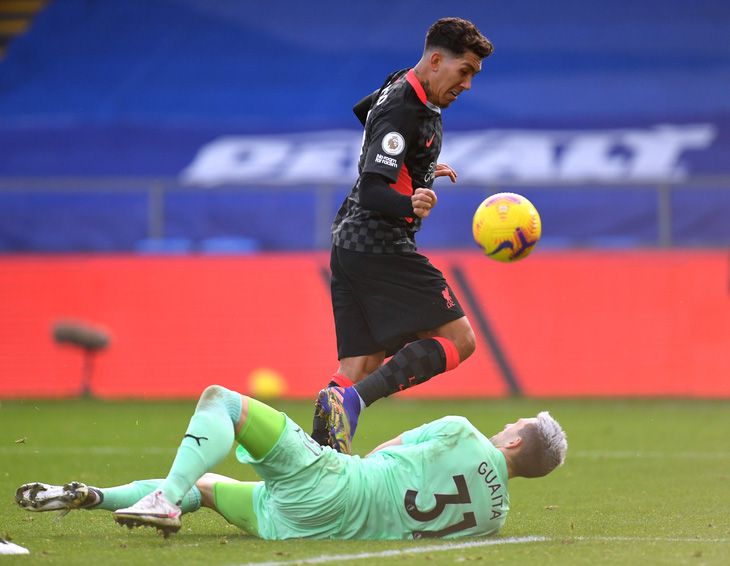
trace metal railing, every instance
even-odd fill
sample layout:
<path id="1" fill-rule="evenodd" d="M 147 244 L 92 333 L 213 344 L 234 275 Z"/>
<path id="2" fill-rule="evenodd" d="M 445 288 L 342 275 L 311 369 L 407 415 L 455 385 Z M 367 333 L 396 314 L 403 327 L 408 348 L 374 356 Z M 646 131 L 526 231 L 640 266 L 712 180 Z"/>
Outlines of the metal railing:
<path id="1" fill-rule="evenodd" d="M 214 188 L 184 185 L 175 177 L 0 177 L 0 193 L 17 192 L 29 193 L 34 192 L 129 192 L 146 193 L 148 203 L 147 236 L 152 239 L 165 237 L 165 195 L 174 192 L 214 192 L 219 190 L 242 192 L 265 189 L 269 191 L 297 190 L 314 192 L 316 196 L 316 228 L 315 241 L 318 248 L 324 249 L 330 246 L 330 224 L 335 212 L 333 205 L 334 192 L 346 192 L 350 188 L 341 184 L 305 183 L 299 185 L 259 182 L 252 184 L 230 185 Z M 523 188 L 532 191 L 546 189 L 566 189 L 580 191 L 599 189 L 625 190 L 652 189 L 656 192 L 657 205 L 658 247 L 673 247 L 673 225 L 675 213 L 672 202 L 673 192 L 678 189 L 706 189 L 730 191 L 730 175 L 693 177 L 679 180 L 608 182 L 587 181 L 583 182 L 544 181 L 538 182 L 510 181 L 497 181 L 479 186 L 472 184 L 467 186 L 449 185 L 448 192 L 471 192 L 484 197 L 501 191 L 520 192 Z M 730 237 L 728 241 L 714 242 L 711 246 L 730 246 Z M 726 210 L 727 221 L 730 226 L 730 210 Z"/>

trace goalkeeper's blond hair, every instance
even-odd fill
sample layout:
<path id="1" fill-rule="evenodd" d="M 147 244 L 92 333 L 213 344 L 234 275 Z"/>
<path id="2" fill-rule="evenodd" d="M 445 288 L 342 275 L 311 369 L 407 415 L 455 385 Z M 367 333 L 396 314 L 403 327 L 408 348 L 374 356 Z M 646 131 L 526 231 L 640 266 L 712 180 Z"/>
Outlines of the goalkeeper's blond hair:
<path id="1" fill-rule="evenodd" d="M 518 454 L 513 458 L 512 463 L 514 467 L 514 475 L 529 478 L 545 476 L 557 467 L 563 464 L 567 448 L 566 436 L 560 425 L 546 410 L 538 414 L 536 422 L 527 424 L 520 432 L 522 443 Z"/>

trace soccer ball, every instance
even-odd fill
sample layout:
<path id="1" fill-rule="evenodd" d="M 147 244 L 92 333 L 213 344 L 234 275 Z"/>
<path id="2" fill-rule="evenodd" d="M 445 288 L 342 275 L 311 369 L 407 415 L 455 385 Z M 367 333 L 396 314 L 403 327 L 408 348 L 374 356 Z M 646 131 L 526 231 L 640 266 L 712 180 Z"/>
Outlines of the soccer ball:
<path id="1" fill-rule="evenodd" d="M 477 209 L 473 218 L 473 233 L 475 240 L 487 256 L 497 261 L 504 262 L 515 262 L 528 256 L 536 246 L 541 236 L 541 222 L 538 212 L 528 199 L 520 195 L 512 193 L 498 193 L 484 200 Z"/>

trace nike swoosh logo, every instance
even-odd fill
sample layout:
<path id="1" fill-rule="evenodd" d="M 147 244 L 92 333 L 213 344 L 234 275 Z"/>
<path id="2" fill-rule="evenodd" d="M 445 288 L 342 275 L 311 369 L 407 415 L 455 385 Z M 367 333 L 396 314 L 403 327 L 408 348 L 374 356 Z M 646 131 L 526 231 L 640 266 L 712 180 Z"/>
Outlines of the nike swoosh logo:
<path id="1" fill-rule="evenodd" d="M 429 141 L 426 142 L 426 147 L 430 147 L 435 136 L 435 131 L 434 133 L 431 137 Z"/>

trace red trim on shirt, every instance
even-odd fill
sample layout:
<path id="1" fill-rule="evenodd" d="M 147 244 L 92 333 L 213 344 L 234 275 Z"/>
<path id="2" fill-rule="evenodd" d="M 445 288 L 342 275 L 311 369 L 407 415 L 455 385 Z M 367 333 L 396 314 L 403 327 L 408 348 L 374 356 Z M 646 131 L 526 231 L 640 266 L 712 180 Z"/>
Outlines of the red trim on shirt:
<path id="1" fill-rule="evenodd" d="M 401 167 L 397 181 L 389 185 L 401 194 L 409 196 L 413 195 L 414 191 L 413 190 L 412 181 L 405 163 Z M 410 223 L 414 221 L 412 217 L 405 217 L 406 221 Z"/>
<path id="2" fill-rule="evenodd" d="M 428 101 L 427 96 L 423 87 L 418 79 L 415 74 L 413 68 L 407 72 L 406 78 L 411 86 L 413 87 L 416 93 L 423 104 L 426 105 Z"/>
<path id="3" fill-rule="evenodd" d="M 398 178 L 395 183 L 390 184 L 390 186 L 400 193 L 407 196 L 413 195 L 413 191 L 412 180 L 405 164 L 404 163 L 401 167 Z"/>

